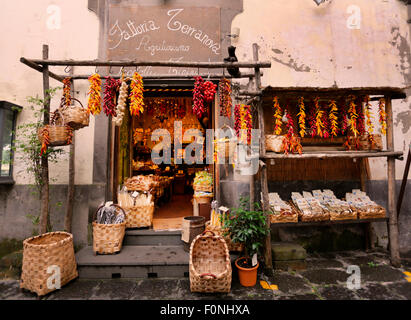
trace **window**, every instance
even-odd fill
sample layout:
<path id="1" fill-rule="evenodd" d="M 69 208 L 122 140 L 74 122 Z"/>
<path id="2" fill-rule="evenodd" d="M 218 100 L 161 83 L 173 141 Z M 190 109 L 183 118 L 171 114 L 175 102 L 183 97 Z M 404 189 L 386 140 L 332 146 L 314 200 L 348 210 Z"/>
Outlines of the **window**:
<path id="1" fill-rule="evenodd" d="M 16 122 L 18 112 L 22 109 L 21 107 L 5 101 L 0 101 L 0 158 L 1 162 L 0 173 L 0 184 L 10 184 L 14 183 L 12 173 L 13 175 L 13 151 L 15 134 Z"/>

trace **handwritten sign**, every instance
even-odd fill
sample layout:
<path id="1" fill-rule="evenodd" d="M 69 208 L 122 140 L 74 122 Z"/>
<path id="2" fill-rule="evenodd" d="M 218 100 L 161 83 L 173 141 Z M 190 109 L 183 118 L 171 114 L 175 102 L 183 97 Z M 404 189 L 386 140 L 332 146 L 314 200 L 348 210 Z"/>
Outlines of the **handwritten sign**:
<path id="1" fill-rule="evenodd" d="M 222 61 L 220 30 L 220 9 L 211 7 L 203 8 L 178 8 L 162 6 L 143 6 L 119 4 L 111 4 L 109 11 L 107 57 L 112 60 L 169 61 Z M 188 68 L 150 67 L 140 67 L 136 70 L 142 75 L 169 74 L 198 74 L 198 69 Z M 134 73 L 135 68 L 128 68 L 128 74 Z"/>

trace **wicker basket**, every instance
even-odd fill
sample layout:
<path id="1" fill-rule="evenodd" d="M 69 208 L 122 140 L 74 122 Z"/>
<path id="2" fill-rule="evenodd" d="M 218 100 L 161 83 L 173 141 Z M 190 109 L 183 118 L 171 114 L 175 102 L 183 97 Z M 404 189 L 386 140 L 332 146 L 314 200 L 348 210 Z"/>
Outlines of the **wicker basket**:
<path id="1" fill-rule="evenodd" d="M 194 191 L 201 192 L 212 192 L 213 190 L 213 186 L 211 185 L 203 185 L 195 184 L 197 185 L 193 185 L 193 187 Z"/>
<path id="2" fill-rule="evenodd" d="M 43 144 L 45 136 L 48 132 L 49 139 L 48 146 L 65 146 L 71 144 L 72 134 L 72 128 L 65 123 L 64 118 L 61 114 L 59 110 L 56 110 L 53 115 L 50 124 L 39 129 L 38 134 L 39 141 Z M 62 120 L 63 119 L 61 124 L 57 124 L 59 116 Z"/>
<path id="3" fill-rule="evenodd" d="M 78 277 L 77 267 L 75 258 L 72 234 L 64 232 L 52 232 L 24 240 L 23 245 L 23 256 L 22 271 L 20 283 L 20 288 L 29 290 L 36 293 L 39 297 L 45 295 L 57 289 L 48 287 L 48 279 L 53 276 L 53 269 L 47 270 L 54 265 L 60 267 L 60 284 L 63 286 L 74 279 Z"/>
<path id="4" fill-rule="evenodd" d="M 126 228 L 138 228 L 149 227 L 152 225 L 153 219 L 154 208 L 154 204 L 150 204 L 152 205 L 133 207 L 125 207 L 123 208 L 126 214 Z"/>
<path id="5" fill-rule="evenodd" d="M 283 153 L 284 151 L 283 140 L 284 142 L 284 136 L 278 135 L 269 135 L 267 134 L 265 135 L 266 151 L 270 152 Z"/>
<path id="6" fill-rule="evenodd" d="M 204 231 L 202 234 L 197 236 L 193 241 L 190 248 L 189 271 L 191 293 L 192 292 L 212 293 L 215 292 L 231 292 L 232 271 L 230 257 L 227 245 L 223 238 L 210 231 Z"/>
<path id="7" fill-rule="evenodd" d="M 210 196 L 193 196 L 193 197 L 198 204 L 203 204 L 210 203 L 213 199 L 213 194 L 208 195 Z"/>
<path id="8" fill-rule="evenodd" d="M 205 229 L 213 232 L 217 235 L 223 237 L 226 242 L 227 245 L 230 252 L 242 252 L 245 246 L 241 243 L 234 243 L 229 235 L 226 236 L 224 235 L 225 231 L 219 227 L 213 226 L 212 226 L 210 221 L 207 221 L 205 225 Z"/>
<path id="9" fill-rule="evenodd" d="M 61 105 L 60 107 L 60 111 L 64 118 L 66 124 L 73 128 L 73 130 L 76 130 L 89 126 L 89 114 L 82 104 L 78 99 L 72 98 L 70 99 L 76 101 L 82 106 L 74 106 L 76 105 L 67 106 Z M 59 119 L 57 124 L 60 124 L 61 119 Z"/>
<path id="10" fill-rule="evenodd" d="M 270 220 L 271 224 L 280 223 L 298 223 L 298 214 L 299 213 L 295 212 L 291 215 L 277 214 L 270 214 Z"/>
<path id="11" fill-rule="evenodd" d="M 381 206 L 377 206 L 376 209 L 371 211 L 363 210 L 356 208 L 352 208 L 352 209 L 357 211 L 358 215 L 358 219 L 369 219 L 386 218 L 386 210 L 385 208 Z"/>
<path id="12" fill-rule="evenodd" d="M 351 212 L 344 213 L 340 213 L 332 211 L 330 211 L 330 220 L 334 221 L 349 220 L 356 220 L 357 218 L 357 213 L 355 210 L 351 210 Z"/>
<path id="13" fill-rule="evenodd" d="M 298 213 L 299 219 L 300 221 L 305 222 L 310 222 L 325 221 L 329 221 L 330 219 L 330 213 L 327 211 L 323 212 L 323 214 L 303 214 L 292 202 L 291 205 L 296 212 Z"/>
<path id="14" fill-rule="evenodd" d="M 100 224 L 96 222 L 96 218 L 97 212 L 104 206 L 100 206 L 96 211 L 95 215 L 93 219 L 93 250 L 94 254 L 112 254 L 121 251 L 123 241 L 125 234 L 126 222 L 118 224 Z M 124 210 L 118 205 L 112 204 L 112 206 L 116 206 L 118 208 L 117 215 L 120 210 L 125 214 Z"/>

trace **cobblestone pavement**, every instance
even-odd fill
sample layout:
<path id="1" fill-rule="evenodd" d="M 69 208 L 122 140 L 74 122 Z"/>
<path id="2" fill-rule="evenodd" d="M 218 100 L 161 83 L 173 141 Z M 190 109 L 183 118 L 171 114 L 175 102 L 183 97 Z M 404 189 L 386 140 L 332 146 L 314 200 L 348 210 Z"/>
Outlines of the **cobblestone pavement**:
<path id="1" fill-rule="evenodd" d="M 403 259 L 403 264 L 401 268 L 394 268 L 390 266 L 387 253 L 380 250 L 371 252 L 355 251 L 335 253 L 311 254 L 306 261 L 306 269 L 298 271 L 276 271 L 273 277 L 267 277 L 260 275 L 256 286 L 252 288 L 244 288 L 239 284 L 237 274 L 233 273 L 233 280 L 231 292 L 227 294 L 204 294 L 190 293 L 189 278 L 177 279 L 129 279 L 95 280 L 78 279 L 68 284 L 61 289 L 41 298 L 48 300 L 159 300 L 201 300 L 206 299 L 229 300 L 352 300 L 411 300 L 411 256 Z M 19 291 L 18 279 L 0 280 L 0 300 L 33 300 L 37 297 L 33 293 Z M 347 268 L 353 265 L 359 266 L 361 273 L 361 288 L 350 290 L 347 286 L 347 279 L 352 275 L 347 272 Z M 262 288 L 270 285 L 275 285 L 268 289 Z"/>

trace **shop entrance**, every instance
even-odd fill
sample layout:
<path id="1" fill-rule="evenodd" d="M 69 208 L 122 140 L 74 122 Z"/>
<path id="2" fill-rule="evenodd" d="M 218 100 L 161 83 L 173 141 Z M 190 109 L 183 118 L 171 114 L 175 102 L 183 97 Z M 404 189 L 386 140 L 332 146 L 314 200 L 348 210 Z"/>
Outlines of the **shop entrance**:
<path id="1" fill-rule="evenodd" d="M 206 171 L 213 175 L 213 165 L 206 163 L 206 150 L 204 142 L 201 158 L 197 157 L 195 163 L 187 163 L 187 157 L 197 155 L 194 149 L 189 155 L 185 154 L 191 149 L 186 148 L 196 140 L 196 136 L 206 137 L 206 129 L 213 129 L 211 103 L 208 107 L 208 112 L 200 120 L 192 111 L 192 89 L 185 88 L 171 89 L 149 88 L 144 92 L 144 112 L 138 116 L 130 116 L 126 123 L 128 130 L 128 138 L 124 135 L 119 134 L 120 148 L 127 148 L 123 141 L 128 139 L 128 145 L 129 155 L 123 150 L 123 169 L 128 163 L 128 169 L 123 171 L 119 180 L 120 185 L 130 177 L 147 176 L 153 178 L 156 182 L 156 186 L 149 192 L 152 196 L 155 205 L 152 228 L 156 231 L 165 230 L 181 230 L 182 217 L 193 215 L 193 182 L 197 172 Z M 160 136 L 169 133 L 170 144 L 167 152 L 164 146 L 160 147 L 159 141 L 167 145 L 166 139 Z M 164 154 L 168 152 L 169 158 Z M 121 130 L 125 131 L 124 126 Z"/>

